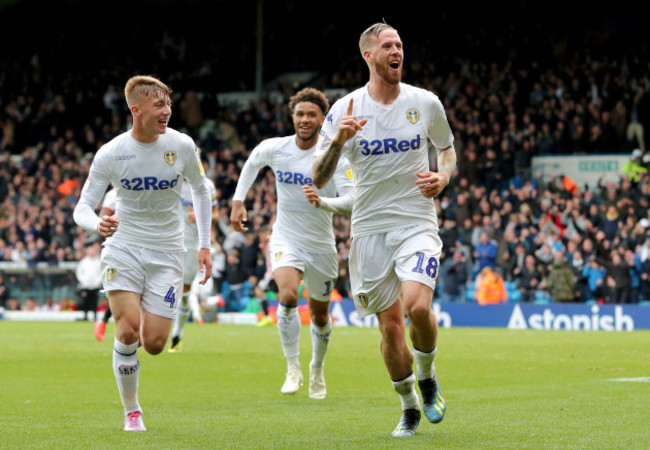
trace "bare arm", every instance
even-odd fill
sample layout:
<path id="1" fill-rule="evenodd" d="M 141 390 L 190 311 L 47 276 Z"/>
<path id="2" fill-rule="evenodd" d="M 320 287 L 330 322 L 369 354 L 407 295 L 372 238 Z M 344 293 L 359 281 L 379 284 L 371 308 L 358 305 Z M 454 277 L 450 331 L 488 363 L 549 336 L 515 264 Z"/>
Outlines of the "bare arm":
<path id="1" fill-rule="evenodd" d="M 336 135 L 332 140 L 327 150 L 315 158 L 312 168 L 313 170 L 313 184 L 319 189 L 325 186 L 335 173 L 336 169 L 343 147 L 347 141 L 356 135 L 356 133 L 362 129 L 368 119 L 357 120 L 356 116 L 352 116 L 353 106 L 353 99 L 350 100 L 346 115 L 341 120 Z"/>
<path id="2" fill-rule="evenodd" d="M 455 171 L 457 160 L 456 154 L 453 144 L 445 149 L 437 149 L 437 160 L 438 172 L 433 172 L 429 171 L 416 174 L 419 178 L 416 182 L 424 196 L 428 198 L 432 198 L 440 194 L 444 188 L 448 185 Z"/>
<path id="3" fill-rule="evenodd" d="M 247 212 L 245 207 L 242 201 L 238 200 L 234 200 L 232 203 L 232 208 L 230 218 L 230 220 L 235 230 L 241 232 L 245 232 L 249 229 L 243 225 L 247 220 Z"/>
<path id="4" fill-rule="evenodd" d="M 438 171 L 444 173 L 447 177 L 447 184 L 448 184 L 455 172 L 457 163 L 457 158 L 455 149 L 452 143 L 451 147 L 437 151 L 437 161 Z"/>
<path id="5" fill-rule="evenodd" d="M 313 165 L 313 184 L 320 189 L 320 188 L 324 187 L 334 174 L 340 157 L 343 146 L 334 141 L 333 140 L 329 147 L 326 151 L 315 158 Z"/>

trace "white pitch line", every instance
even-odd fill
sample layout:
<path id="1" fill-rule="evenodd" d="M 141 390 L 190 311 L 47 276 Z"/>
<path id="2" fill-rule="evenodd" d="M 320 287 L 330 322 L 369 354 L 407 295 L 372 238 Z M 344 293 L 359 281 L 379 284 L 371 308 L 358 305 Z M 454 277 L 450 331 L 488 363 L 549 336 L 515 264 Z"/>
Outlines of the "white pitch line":
<path id="1" fill-rule="evenodd" d="M 637 378 L 623 378 L 611 379 L 608 381 L 627 382 L 643 382 L 650 383 L 650 377 L 641 377 Z"/>

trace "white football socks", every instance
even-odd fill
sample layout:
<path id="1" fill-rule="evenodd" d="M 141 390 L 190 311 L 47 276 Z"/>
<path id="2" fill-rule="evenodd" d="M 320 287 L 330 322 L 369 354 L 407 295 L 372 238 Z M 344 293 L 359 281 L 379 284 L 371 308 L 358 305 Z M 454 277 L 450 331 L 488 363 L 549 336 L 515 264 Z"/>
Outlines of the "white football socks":
<path id="1" fill-rule="evenodd" d="M 277 323 L 284 355 L 287 359 L 288 366 L 299 366 L 298 355 L 299 357 L 299 338 L 301 326 L 300 318 L 298 313 L 297 306 L 289 307 L 279 303 L 277 310 Z"/>
<path id="2" fill-rule="evenodd" d="M 182 300 L 177 312 L 174 323 L 174 327 L 172 332 L 172 336 L 182 338 L 183 334 L 183 330 L 188 318 L 190 311 L 188 305 L 188 298 L 190 293 L 189 292 L 183 293 Z"/>
<path id="3" fill-rule="evenodd" d="M 188 301 L 189 307 L 192 313 L 193 321 L 197 324 L 202 317 L 199 298 L 196 292 L 192 290 L 189 292 Z"/>
<path id="4" fill-rule="evenodd" d="M 116 338 L 114 342 L 113 361 L 113 369 L 121 399 L 124 407 L 125 415 L 137 411 L 142 412 L 138 399 L 138 387 L 140 368 L 137 352 L 139 341 L 130 345 L 121 344 Z"/>
<path id="5" fill-rule="evenodd" d="M 323 366 L 324 360 L 328 349 L 332 327 L 331 317 L 329 317 L 326 325 L 322 327 L 318 327 L 312 322 L 310 326 L 310 329 L 312 337 L 312 360 L 310 364 L 312 368 L 319 368 Z"/>
<path id="6" fill-rule="evenodd" d="M 414 353 L 415 359 L 417 363 L 417 379 L 422 380 L 434 378 L 435 372 L 434 364 L 437 351 L 437 347 L 433 347 L 435 348 L 430 352 L 423 352 L 415 348 L 414 349 Z"/>
<path id="7" fill-rule="evenodd" d="M 415 388 L 415 383 L 416 379 L 413 373 L 412 373 L 403 380 L 396 381 L 392 380 L 393 387 L 399 396 L 403 410 L 410 409 L 420 409 L 420 403 L 418 395 Z"/>

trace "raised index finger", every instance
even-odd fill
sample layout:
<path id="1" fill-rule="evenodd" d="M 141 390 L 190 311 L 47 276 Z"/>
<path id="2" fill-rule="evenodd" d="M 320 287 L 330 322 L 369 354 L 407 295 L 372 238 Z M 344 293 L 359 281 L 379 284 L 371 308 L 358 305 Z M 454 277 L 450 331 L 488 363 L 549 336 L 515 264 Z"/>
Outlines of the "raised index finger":
<path id="1" fill-rule="evenodd" d="M 353 107 L 353 100 L 351 97 L 347 111 L 347 115 L 349 116 L 352 115 Z"/>

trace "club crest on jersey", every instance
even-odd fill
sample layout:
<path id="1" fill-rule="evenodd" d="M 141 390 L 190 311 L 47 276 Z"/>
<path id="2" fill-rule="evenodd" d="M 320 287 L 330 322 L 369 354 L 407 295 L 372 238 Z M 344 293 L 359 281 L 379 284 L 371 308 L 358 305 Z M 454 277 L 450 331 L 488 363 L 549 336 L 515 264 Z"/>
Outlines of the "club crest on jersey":
<path id="1" fill-rule="evenodd" d="M 357 299 L 360 305 L 367 308 L 369 300 L 367 294 L 362 293 L 357 295 Z"/>
<path id="2" fill-rule="evenodd" d="M 412 108 L 408 110 L 406 114 L 408 119 L 412 124 L 416 124 L 418 122 L 420 115 L 419 111 L 416 109 Z"/>
<path id="3" fill-rule="evenodd" d="M 106 280 L 109 281 L 113 279 L 113 278 L 116 274 L 117 270 L 113 267 L 108 267 L 106 270 Z"/>
<path id="4" fill-rule="evenodd" d="M 277 251 L 279 252 L 275 252 L 273 256 L 275 261 L 279 261 L 282 257 L 284 253 L 283 251 Z"/>
<path id="5" fill-rule="evenodd" d="M 166 151 L 164 155 L 164 158 L 167 163 L 172 167 L 175 163 L 177 159 L 177 153 L 174 151 Z"/>

